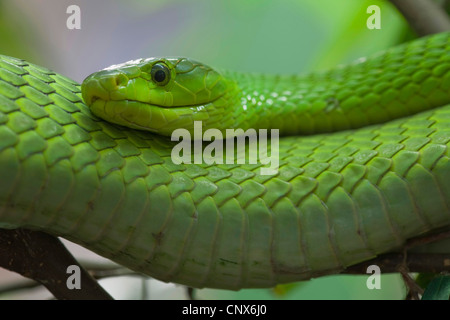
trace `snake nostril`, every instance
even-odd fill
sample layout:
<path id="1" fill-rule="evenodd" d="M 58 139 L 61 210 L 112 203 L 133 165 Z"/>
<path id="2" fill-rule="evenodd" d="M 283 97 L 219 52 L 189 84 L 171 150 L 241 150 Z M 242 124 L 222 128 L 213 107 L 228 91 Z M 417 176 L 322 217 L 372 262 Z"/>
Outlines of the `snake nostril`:
<path id="1" fill-rule="evenodd" d="M 116 86 L 123 86 L 127 84 L 128 82 L 128 77 L 123 74 L 119 74 L 114 77 L 114 78 Z"/>

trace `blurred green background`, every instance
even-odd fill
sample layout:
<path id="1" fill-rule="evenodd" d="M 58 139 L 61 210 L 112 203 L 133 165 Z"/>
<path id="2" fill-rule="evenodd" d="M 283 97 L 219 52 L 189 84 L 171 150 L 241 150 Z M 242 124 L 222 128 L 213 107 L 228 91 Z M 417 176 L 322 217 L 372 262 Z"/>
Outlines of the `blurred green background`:
<path id="1" fill-rule="evenodd" d="M 0 0 L 0 53 L 21 58 L 46 67 L 80 82 L 91 73 L 110 65 L 141 57 L 156 56 L 187 56 L 215 67 L 247 72 L 298 73 L 329 68 L 384 49 L 414 37 L 406 22 L 388 1 L 342 0 L 152 0 L 148 1 L 86 0 Z M 367 276 L 332 276 L 280 287 L 275 290 L 242 290 L 238 292 L 205 289 L 196 291 L 197 298 L 204 299 L 403 299 L 405 294 L 404 286 L 399 275 L 386 275 L 381 278 L 381 290 L 369 290 L 366 286 Z M 117 298 L 139 298 L 140 286 L 135 280 L 117 281 L 113 279 L 100 282 Z M 183 289 L 178 286 L 163 287 L 154 284 L 150 298 L 176 299 L 185 297 Z M 81 30 L 70 30 L 66 28 L 67 7 L 74 4 L 81 8 Z M 369 15 L 366 11 L 369 5 L 378 5 L 381 10 L 381 29 L 370 30 L 365 26 Z"/>

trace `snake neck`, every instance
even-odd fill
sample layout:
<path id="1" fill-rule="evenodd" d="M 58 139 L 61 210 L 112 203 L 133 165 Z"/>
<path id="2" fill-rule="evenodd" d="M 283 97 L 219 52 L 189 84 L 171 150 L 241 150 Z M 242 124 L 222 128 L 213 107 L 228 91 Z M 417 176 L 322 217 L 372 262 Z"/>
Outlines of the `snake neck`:
<path id="1" fill-rule="evenodd" d="M 373 57 L 358 60 L 353 63 L 324 72 L 305 75 L 272 75 L 225 72 L 224 77 L 230 79 L 232 88 L 220 103 L 229 103 L 230 115 L 221 122 L 232 127 L 245 129 L 279 129 L 281 135 L 308 134 L 331 132 L 362 127 L 412 115 L 419 112 L 444 105 L 450 98 L 450 81 L 443 81 L 439 79 L 449 72 L 449 61 L 450 41 L 449 32 L 437 36 L 425 38 L 413 43 L 407 43 Z"/>

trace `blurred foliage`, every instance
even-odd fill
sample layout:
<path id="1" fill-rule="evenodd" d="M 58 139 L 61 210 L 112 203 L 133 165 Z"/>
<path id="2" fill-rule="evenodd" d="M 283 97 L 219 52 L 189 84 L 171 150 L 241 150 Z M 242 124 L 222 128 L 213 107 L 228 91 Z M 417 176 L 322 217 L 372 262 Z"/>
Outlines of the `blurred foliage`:
<path id="1" fill-rule="evenodd" d="M 12 56 L 19 56 L 25 52 L 30 51 L 30 47 L 28 41 L 21 41 L 22 35 L 27 34 L 32 38 L 34 30 L 29 23 L 25 20 L 20 23 L 14 20 L 18 17 L 11 13 L 12 9 L 10 5 L 5 1 L 0 1 L 0 33 L 1 37 L 0 46 L 0 52 L 7 53 Z"/>
<path id="2" fill-rule="evenodd" d="M 80 81 L 89 73 L 112 64 L 139 57 L 163 55 L 187 56 L 219 68 L 223 68 L 246 72 L 295 73 L 329 68 L 390 47 L 411 37 L 410 29 L 404 19 L 387 0 L 233 0 L 154 0 L 146 2 L 138 1 L 98 0 L 94 2 L 86 0 L 78 0 L 82 15 L 82 30 L 69 32 L 65 27 L 65 6 L 73 3 L 69 0 L 0 0 L 0 53 L 16 56 L 41 64 Z M 381 10 L 381 30 L 370 30 L 365 26 L 369 15 L 366 11 L 369 5 L 378 5 Z M 76 75 L 88 65 L 93 65 L 82 75 Z"/>
<path id="3" fill-rule="evenodd" d="M 272 291 L 275 297 L 279 298 L 283 298 L 287 296 L 286 295 L 301 287 L 304 282 L 298 282 L 296 283 L 280 284 L 276 286 L 272 289 Z"/>
<path id="4" fill-rule="evenodd" d="M 422 288 L 426 288 L 431 281 L 435 278 L 437 277 L 437 275 L 432 273 L 419 273 L 415 279 L 414 279 L 417 284 Z"/>
<path id="5" fill-rule="evenodd" d="M 426 289 L 423 295 L 422 300 L 450 300 L 450 276 L 438 276 L 431 281 L 426 288 Z"/>

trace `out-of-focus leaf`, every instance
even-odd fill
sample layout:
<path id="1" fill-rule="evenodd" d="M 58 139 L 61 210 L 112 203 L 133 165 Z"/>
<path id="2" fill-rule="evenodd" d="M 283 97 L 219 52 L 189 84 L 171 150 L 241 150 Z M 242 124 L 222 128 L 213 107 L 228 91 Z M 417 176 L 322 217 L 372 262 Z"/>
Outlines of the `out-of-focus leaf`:
<path id="1" fill-rule="evenodd" d="M 426 289 L 422 298 L 422 300 L 449 300 L 450 296 L 450 276 L 439 276 L 430 282 Z"/>
<path id="2" fill-rule="evenodd" d="M 281 284 L 276 286 L 272 289 L 271 289 L 274 295 L 280 298 L 284 297 L 285 296 L 290 293 L 296 289 L 300 288 L 304 282 L 294 282 L 296 283 Z"/>
<path id="3" fill-rule="evenodd" d="M 359 0 L 347 8 L 346 13 L 346 18 L 342 25 L 335 26 L 333 38 L 324 49 L 317 57 L 315 68 L 320 69 L 326 69 L 331 68 L 341 63 L 348 63 L 358 58 L 366 56 L 393 46 L 411 38 L 410 29 L 406 21 L 390 2 L 379 0 Z M 377 29 L 369 30 L 366 25 L 367 20 L 371 14 L 367 13 L 367 8 L 372 5 L 376 5 L 380 8 L 381 18 L 381 29 Z M 335 1 L 335 6 L 341 6 L 350 1 Z"/>
<path id="4" fill-rule="evenodd" d="M 422 288 L 426 288 L 433 279 L 437 277 L 437 274 L 433 273 L 419 273 L 415 279 L 415 282 Z"/>

